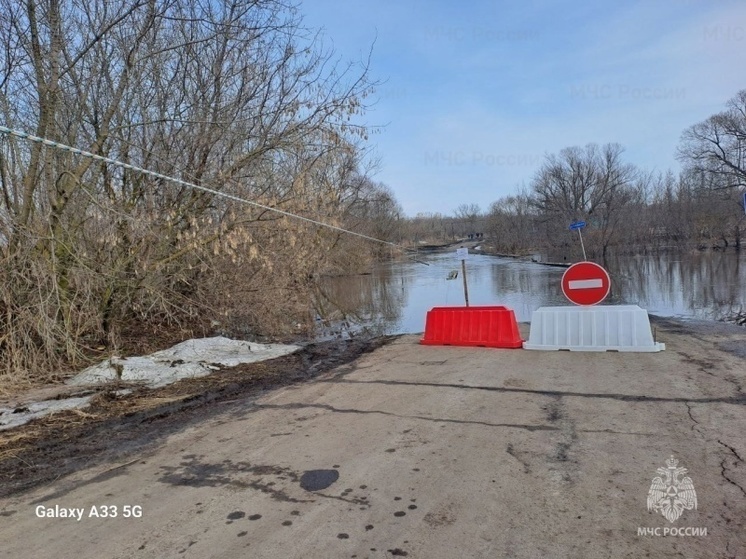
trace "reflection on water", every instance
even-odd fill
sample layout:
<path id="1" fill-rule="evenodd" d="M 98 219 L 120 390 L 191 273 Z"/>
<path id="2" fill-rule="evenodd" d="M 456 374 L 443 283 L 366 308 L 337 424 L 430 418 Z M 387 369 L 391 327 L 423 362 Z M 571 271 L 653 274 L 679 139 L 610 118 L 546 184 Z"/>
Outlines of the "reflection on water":
<path id="1" fill-rule="evenodd" d="M 335 278 L 325 281 L 319 300 L 320 314 L 342 320 L 346 328 L 354 330 L 362 328 L 376 334 L 411 333 L 424 331 L 426 311 L 435 306 L 463 306 L 464 300 L 460 263 L 453 252 L 426 257 L 429 266 L 408 261 L 383 264 L 371 275 Z M 656 315 L 717 319 L 746 307 L 746 256 L 731 252 L 624 257 L 608 263 L 612 283 L 611 294 L 605 302 L 611 304 L 637 304 Z M 532 312 L 540 306 L 569 304 L 561 293 L 560 280 L 565 269 L 525 261 L 480 255 L 470 255 L 466 265 L 470 305 L 504 305 L 514 309 L 518 322 L 530 322 Z M 446 279 L 453 270 L 459 270 L 458 279 Z"/>
<path id="2" fill-rule="evenodd" d="M 623 301 L 637 303 L 654 315 L 692 317 L 704 319 L 719 319 L 742 309 L 746 308 L 746 254 L 712 252 L 657 256 L 640 256 L 623 259 L 610 263 L 610 271 L 615 287 L 615 295 Z"/>

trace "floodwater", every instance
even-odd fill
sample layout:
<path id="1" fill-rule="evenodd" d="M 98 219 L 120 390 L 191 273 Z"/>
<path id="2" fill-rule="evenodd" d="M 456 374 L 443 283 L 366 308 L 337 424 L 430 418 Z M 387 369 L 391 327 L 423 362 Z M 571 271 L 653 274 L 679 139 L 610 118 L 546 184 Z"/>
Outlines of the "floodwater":
<path id="1" fill-rule="evenodd" d="M 435 306 L 463 306 L 465 301 L 461 265 L 454 252 L 420 256 L 427 265 L 407 260 L 378 265 L 373 274 L 329 279 L 322 288 L 324 294 L 319 298 L 322 314 L 333 319 L 325 334 L 340 334 L 362 330 L 374 334 L 418 333 L 424 331 L 426 311 Z M 603 304 L 636 304 L 659 316 L 717 320 L 746 308 L 746 253 L 731 252 L 677 253 L 623 257 L 608 262 L 612 291 Z M 530 322 L 533 311 L 542 306 L 570 305 L 561 292 L 560 281 L 565 268 L 509 258 L 470 254 L 466 262 L 466 273 L 470 305 L 503 305 L 513 309 L 519 322 Z M 446 279 L 456 271 L 459 275 L 454 279 Z"/>

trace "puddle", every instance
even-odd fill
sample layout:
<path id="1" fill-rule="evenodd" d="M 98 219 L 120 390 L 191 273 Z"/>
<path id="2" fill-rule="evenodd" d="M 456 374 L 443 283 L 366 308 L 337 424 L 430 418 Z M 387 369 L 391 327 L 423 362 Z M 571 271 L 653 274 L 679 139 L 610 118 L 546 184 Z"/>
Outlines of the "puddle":
<path id="1" fill-rule="evenodd" d="M 302 488 L 308 491 L 319 491 L 327 488 L 337 481 L 339 477 L 339 471 L 331 469 L 333 470 L 311 470 L 303 473 L 300 479 L 300 484 Z"/>

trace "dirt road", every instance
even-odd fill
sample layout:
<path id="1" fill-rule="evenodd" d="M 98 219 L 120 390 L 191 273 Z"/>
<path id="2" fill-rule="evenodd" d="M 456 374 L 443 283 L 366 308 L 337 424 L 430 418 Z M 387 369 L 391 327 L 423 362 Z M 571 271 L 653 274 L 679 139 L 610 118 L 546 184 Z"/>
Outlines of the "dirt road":
<path id="1" fill-rule="evenodd" d="M 192 417 L 154 448 L 116 463 L 101 464 L 0 501 L 0 558 L 356 558 L 375 557 L 446 558 L 604 558 L 631 557 L 746 558 L 746 347 L 743 329 L 723 326 L 691 329 L 669 321 L 657 324 L 666 352 L 647 354 L 541 352 L 422 346 L 409 335 L 311 381 L 273 390 L 253 399 L 223 402 L 210 416 Z M 646 508 L 650 484 L 672 455 L 689 472 L 676 474 L 679 481 L 690 477 L 698 502 L 673 522 Z"/>

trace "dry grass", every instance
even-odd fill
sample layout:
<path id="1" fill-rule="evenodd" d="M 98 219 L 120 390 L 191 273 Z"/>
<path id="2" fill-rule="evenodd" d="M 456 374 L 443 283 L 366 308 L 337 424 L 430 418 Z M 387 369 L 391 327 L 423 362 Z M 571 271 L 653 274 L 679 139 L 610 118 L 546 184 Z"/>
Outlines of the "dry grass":
<path id="1" fill-rule="evenodd" d="M 25 451 L 33 448 L 40 440 L 48 438 L 52 433 L 60 440 L 66 440 L 69 434 L 76 432 L 83 425 L 105 421 L 109 419 L 154 409 L 167 404 L 184 400 L 195 394 L 191 391 L 180 394 L 162 395 L 135 394 L 124 397 L 118 397 L 107 391 L 94 396 L 88 408 L 84 410 L 75 409 L 56 412 L 30 422 L 17 428 L 0 431 L 0 461 L 19 457 Z"/>

